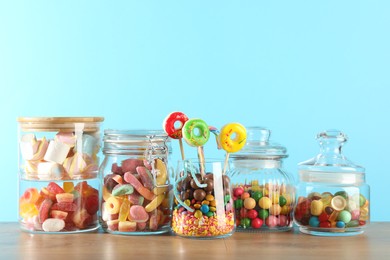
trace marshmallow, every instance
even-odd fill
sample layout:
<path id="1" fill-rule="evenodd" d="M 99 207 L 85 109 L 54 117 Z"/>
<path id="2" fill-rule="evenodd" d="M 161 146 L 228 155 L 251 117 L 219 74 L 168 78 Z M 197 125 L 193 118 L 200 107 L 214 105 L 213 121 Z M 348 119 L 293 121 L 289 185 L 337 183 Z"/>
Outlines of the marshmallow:
<path id="1" fill-rule="evenodd" d="M 51 162 L 55 162 L 59 164 L 62 164 L 66 158 L 70 150 L 70 146 L 66 144 L 56 141 L 50 141 L 48 148 L 44 157 L 44 160 L 47 161 Z"/>
<path id="2" fill-rule="evenodd" d="M 72 133 L 68 133 L 60 132 L 58 133 L 57 133 L 54 140 L 62 143 L 66 144 L 71 147 L 71 148 L 75 146 L 76 140 L 76 138 L 74 134 Z"/>
<path id="3" fill-rule="evenodd" d="M 48 146 L 49 143 L 47 141 L 45 137 L 43 137 L 42 140 L 40 140 L 37 142 L 39 145 L 37 150 L 33 157 L 30 159 L 33 161 L 37 161 L 42 160 L 44 156 L 46 153 Z"/>
<path id="4" fill-rule="evenodd" d="M 74 174 L 77 174 L 82 173 L 87 166 L 87 164 L 83 158 L 83 157 L 81 154 L 77 153 L 73 156 L 65 159 L 65 160 L 63 164 L 64 167 L 67 172 L 70 176 L 71 177 L 73 177 Z"/>
<path id="5" fill-rule="evenodd" d="M 39 143 L 38 143 L 34 134 L 26 134 L 21 137 L 20 146 L 21 153 L 24 159 L 27 160 L 31 160 L 38 149 Z"/>
<path id="6" fill-rule="evenodd" d="M 95 152 L 96 154 L 96 146 L 98 142 L 97 138 L 87 134 L 83 134 L 82 137 L 82 143 L 81 150 L 78 150 L 78 152 L 82 152 L 82 153 L 86 154 L 91 157 Z"/>
<path id="7" fill-rule="evenodd" d="M 61 179 L 64 175 L 64 170 L 63 166 L 57 163 L 53 162 L 42 162 L 38 164 L 38 177 L 41 179 Z"/>

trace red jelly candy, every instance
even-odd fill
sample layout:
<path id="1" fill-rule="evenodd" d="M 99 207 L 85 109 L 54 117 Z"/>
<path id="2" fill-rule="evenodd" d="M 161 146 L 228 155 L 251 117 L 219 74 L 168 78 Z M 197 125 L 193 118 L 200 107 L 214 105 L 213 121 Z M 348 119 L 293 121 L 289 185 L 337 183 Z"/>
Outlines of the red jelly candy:
<path id="1" fill-rule="evenodd" d="M 47 187 L 47 189 L 50 193 L 54 194 L 65 193 L 65 192 L 59 185 L 54 182 L 50 182 Z"/>
<path id="2" fill-rule="evenodd" d="M 326 213 L 324 212 L 320 214 L 319 217 L 318 216 L 320 222 L 323 222 L 328 221 L 329 217 L 330 216 Z"/>
<path id="3" fill-rule="evenodd" d="M 324 221 L 319 223 L 321 224 L 319 226 L 322 228 L 330 228 L 331 227 L 331 223 L 328 221 Z"/>
<path id="4" fill-rule="evenodd" d="M 92 194 L 86 198 L 85 208 L 90 215 L 94 215 L 98 211 L 99 205 L 99 197 L 96 195 Z"/>

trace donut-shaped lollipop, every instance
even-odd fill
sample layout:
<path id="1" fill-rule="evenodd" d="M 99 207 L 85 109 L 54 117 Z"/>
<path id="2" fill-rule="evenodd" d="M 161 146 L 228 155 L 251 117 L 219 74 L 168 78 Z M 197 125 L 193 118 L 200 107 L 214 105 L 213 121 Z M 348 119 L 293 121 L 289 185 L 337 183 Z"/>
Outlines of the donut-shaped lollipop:
<path id="1" fill-rule="evenodd" d="M 228 153 L 234 153 L 242 149 L 246 142 L 247 133 L 246 132 L 246 128 L 242 125 L 238 123 L 229 123 L 222 127 L 222 128 L 220 132 L 220 143 L 223 149 Z M 232 140 L 232 135 L 236 135 L 235 136 Z"/>
<path id="2" fill-rule="evenodd" d="M 178 139 L 182 138 L 182 128 L 188 119 L 188 118 L 184 113 L 180 112 L 173 112 L 167 116 L 163 122 L 163 127 L 168 136 L 174 139 Z M 181 123 L 178 128 L 175 126 L 176 122 L 180 122 Z"/>
<path id="3" fill-rule="evenodd" d="M 210 135 L 210 131 L 207 124 L 201 119 L 189 119 L 184 125 L 182 129 L 182 132 L 184 140 L 186 141 L 188 145 L 196 147 L 203 146 L 208 140 Z"/>

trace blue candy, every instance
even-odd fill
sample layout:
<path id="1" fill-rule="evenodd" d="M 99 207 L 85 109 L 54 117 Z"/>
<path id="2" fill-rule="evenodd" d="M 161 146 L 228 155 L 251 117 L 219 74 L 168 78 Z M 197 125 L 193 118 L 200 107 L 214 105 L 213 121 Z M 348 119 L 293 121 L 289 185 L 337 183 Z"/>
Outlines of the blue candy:
<path id="1" fill-rule="evenodd" d="M 344 228 L 345 227 L 345 223 L 342 221 L 337 221 L 336 223 L 336 227 L 339 228 Z"/>
<path id="2" fill-rule="evenodd" d="M 200 209 L 202 212 L 202 213 L 207 214 L 205 213 L 209 212 L 209 206 L 205 204 L 203 204 Z"/>
<path id="3" fill-rule="evenodd" d="M 310 217 L 309 221 L 309 225 L 312 227 L 319 227 L 320 223 L 319 219 L 317 218 L 319 217 L 313 216 L 311 217 Z"/>

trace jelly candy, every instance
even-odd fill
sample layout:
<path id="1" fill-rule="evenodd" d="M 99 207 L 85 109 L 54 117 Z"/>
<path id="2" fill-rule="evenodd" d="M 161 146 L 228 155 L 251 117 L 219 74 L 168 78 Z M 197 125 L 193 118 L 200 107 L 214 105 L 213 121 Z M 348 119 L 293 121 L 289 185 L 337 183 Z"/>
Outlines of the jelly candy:
<path id="1" fill-rule="evenodd" d="M 58 232 L 62 230 L 65 226 L 65 222 L 63 219 L 53 218 L 49 218 L 45 220 L 42 225 L 42 229 L 47 232 Z"/>
<path id="2" fill-rule="evenodd" d="M 112 191 L 112 195 L 114 196 L 118 196 L 132 194 L 134 190 L 133 186 L 129 184 L 117 184 Z"/>
<path id="3" fill-rule="evenodd" d="M 74 195 L 75 194 L 69 193 L 58 193 L 57 195 L 56 193 L 56 198 L 57 202 L 62 203 L 60 202 L 67 203 L 73 203 Z"/>
<path id="4" fill-rule="evenodd" d="M 153 200 L 153 199 L 155 196 L 152 192 L 143 186 L 134 175 L 129 172 L 126 172 L 124 176 L 125 181 L 130 184 L 144 197 L 149 200 Z"/>
<path id="5" fill-rule="evenodd" d="M 117 198 L 113 197 L 111 197 L 106 201 L 105 205 L 105 209 L 111 214 L 115 214 L 119 213 L 120 207 L 120 202 Z"/>
<path id="6" fill-rule="evenodd" d="M 39 223 L 43 223 L 48 217 L 49 216 L 49 212 L 53 203 L 50 199 L 45 199 L 41 204 L 39 210 Z"/>
<path id="7" fill-rule="evenodd" d="M 136 168 L 139 166 L 144 166 L 143 160 L 131 159 L 127 159 L 123 161 L 122 162 L 121 167 L 123 172 L 127 172 L 136 173 Z"/>
<path id="8" fill-rule="evenodd" d="M 152 190 L 154 186 L 152 176 L 150 172 L 145 168 L 147 167 L 142 166 L 138 166 L 136 169 L 136 170 L 139 175 L 142 182 L 143 186 L 150 190 Z"/>
<path id="9" fill-rule="evenodd" d="M 130 207 L 130 202 L 128 200 L 124 200 L 120 208 L 119 213 L 119 221 L 121 222 L 126 221 L 127 217 L 128 218 Z"/>
<path id="10" fill-rule="evenodd" d="M 131 220 L 135 221 L 136 222 L 145 222 L 149 219 L 149 215 L 142 206 L 136 205 L 134 205 L 130 207 L 130 216 Z"/>

